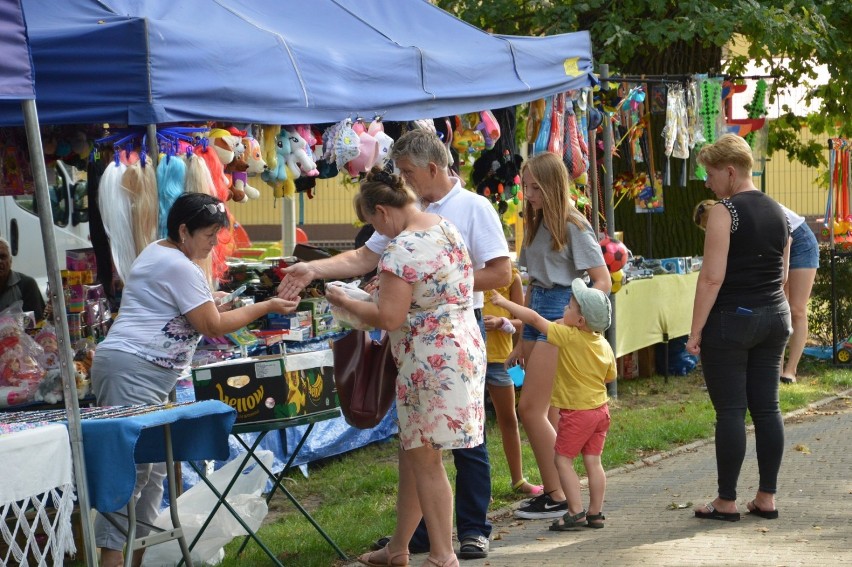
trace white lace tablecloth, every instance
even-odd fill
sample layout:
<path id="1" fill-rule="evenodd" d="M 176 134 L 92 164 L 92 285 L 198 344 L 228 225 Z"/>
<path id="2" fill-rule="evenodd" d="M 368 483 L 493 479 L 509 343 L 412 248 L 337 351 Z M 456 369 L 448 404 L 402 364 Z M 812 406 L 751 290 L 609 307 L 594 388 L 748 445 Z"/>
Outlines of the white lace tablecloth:
<path id="1" fill-rule="evenodd" d="M 71 519 L 75 497 L 74 490 L 71 452 L 68 431 L 64 424 L 50 424 L 11 433 L 0 434 L 0 528 L 5 546 L 0 557 L 0 565 L 62 565 L 65 553 L 76 553 L 71 526 Z M 16 523 L 9 522 L 14 518 Z"/>

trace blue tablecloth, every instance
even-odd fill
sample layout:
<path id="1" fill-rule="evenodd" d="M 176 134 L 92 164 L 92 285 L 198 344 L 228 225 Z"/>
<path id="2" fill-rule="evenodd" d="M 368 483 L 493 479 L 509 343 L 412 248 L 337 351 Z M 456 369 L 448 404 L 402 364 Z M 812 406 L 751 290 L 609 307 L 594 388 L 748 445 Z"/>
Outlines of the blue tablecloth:
<path id="1" fill-rule="evenodd" d="M 362 430 L 349 426 L 343 417 L 317 422 L 294 461 L 294 466 L 305 465 L 313 461 L 341 454 L 390 437 L 397 433 L 396 412 L 394 407 L 378 425 L 370 430 Z M 282 470 L 308 426 L 302 425 L 271 432 L 264 437 L 259 447 L 273 452 L 274 458 L 272 470 L 277 473 Z M 194 393 L 191 381 L 179 381 L 176 390 L 178 402 L 194 400 Z M 220 468 L 226 462 L 236 458 L 245 453 L 245 449 L 234 439 L 230 439 L 230 454 L 225 458 L 217 458 L 216 468 Z M 189 466 L 182 469 L 184 489 L 193 486 L 199 480 Z M 253 442 L 258 433 L 248 433 L 240 435 L 249 445 Z M 303 466 L 303 473 L 308 470 Z"/>

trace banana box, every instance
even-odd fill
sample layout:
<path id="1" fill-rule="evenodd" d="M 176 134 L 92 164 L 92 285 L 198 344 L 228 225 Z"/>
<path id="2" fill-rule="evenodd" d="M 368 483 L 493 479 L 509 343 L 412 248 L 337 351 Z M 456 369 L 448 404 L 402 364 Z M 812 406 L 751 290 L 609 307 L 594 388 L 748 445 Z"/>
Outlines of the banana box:
<path id="1" fill-rule="evenodd" d="M 287 419 L 338 407 L 337 395 L 333 377 L 333 357 L 329 349 L 317 352 L 303 353 L 283 356 L 279 355 L 261 356 L 230 360 L 192 368 L 192 379 L 196 400 L 218 399 L 237 410 L 237 423 L 256 422 Z"/>

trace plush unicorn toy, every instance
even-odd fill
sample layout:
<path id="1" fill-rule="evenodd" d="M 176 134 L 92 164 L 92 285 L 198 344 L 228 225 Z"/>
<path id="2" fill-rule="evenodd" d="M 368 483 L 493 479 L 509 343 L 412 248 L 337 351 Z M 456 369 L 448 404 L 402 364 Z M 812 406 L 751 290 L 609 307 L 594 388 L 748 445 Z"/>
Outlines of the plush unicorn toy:
<path id="1" fill-rule="evenodd" d="M 306 140 L 299 132 L 295 126 L 291 126 L 284 129 L 288 137 L 291 150 L 286 160 L 287 166 L 293 179 L 297 179 L 303 174 L 313 177 L 320 175 L 315 162 L 309 153 L 310 149 Z"/>
<path id="2" fill-rule="evenodd" d="M 277 164 L 275 168 L 266 169 L 262 172 L 261 177 L 264 181 L 270 184 L 274 184 L 279 181 L 284 181 L 288 179 L 287 168 L 287 158 L 291 152 L 291 147 L 287 132 L 283 128 L 276 137 L 276 146 Z"/>

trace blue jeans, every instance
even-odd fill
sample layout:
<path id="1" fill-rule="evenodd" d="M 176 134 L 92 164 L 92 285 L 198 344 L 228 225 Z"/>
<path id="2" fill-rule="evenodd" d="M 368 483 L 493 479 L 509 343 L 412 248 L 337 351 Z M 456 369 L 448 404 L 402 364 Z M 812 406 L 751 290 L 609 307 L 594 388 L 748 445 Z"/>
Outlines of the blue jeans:
<path id="1" fill-rule="evenodd" d="M 803 224 L 793 231 L 789 263 L 789 269 L 815 269 L 819 267 L 819 245 L 813 232 L 807 224 Z"/>
<path id="2" fill-rule="evenodd" d="M 544 288 L 534 285 L 529 288 L 530 299 L 529 308 L 536 312 L 547 320 L 552 321 L 560 319 L 564 316 L 565 307 L 569 304 L 572 294 L 572 288 L 555 285 L 551 288 Z M 531 325 L 526 324 L 523 326 L 522 339 L 528 341 L 538 341 L 547 342 L 547 336 Z"/>
<path id="3" fill-rule="evenodd" d="M 752 315 L 733 312 L 711 312 L 702 332 L 700 356 L 707 389 L 716 413 L 715 440 L 719 499 L 737 500 L 737 484 L 746 448 L 745 412 L 747 408 L 753 420 L 759 473 L 759 491 L 775 494 L 784 447 L 784 428 L 779 406 L 778 387 L 784 350 L 792 329 L 789 306 L 785 302 L 778 305 L 752 308 Z"/>
<path id="4" fill-rule="evenodd" d="M 459 542 L 469 537 L 483 536 L 489 539 L 493 525 L 488 521 L 487 514 L 491 499 L 491 472 L 486 440 L 478 447 L 452 450 L 456 470 L 455 503 L 456 525 Z M 422 518 L 408 546 L 429 548 L 429 539 L 425 523 Z M 479 319 L 479 326 L 484 341 L 486 336 L 483 320 Z"/>

